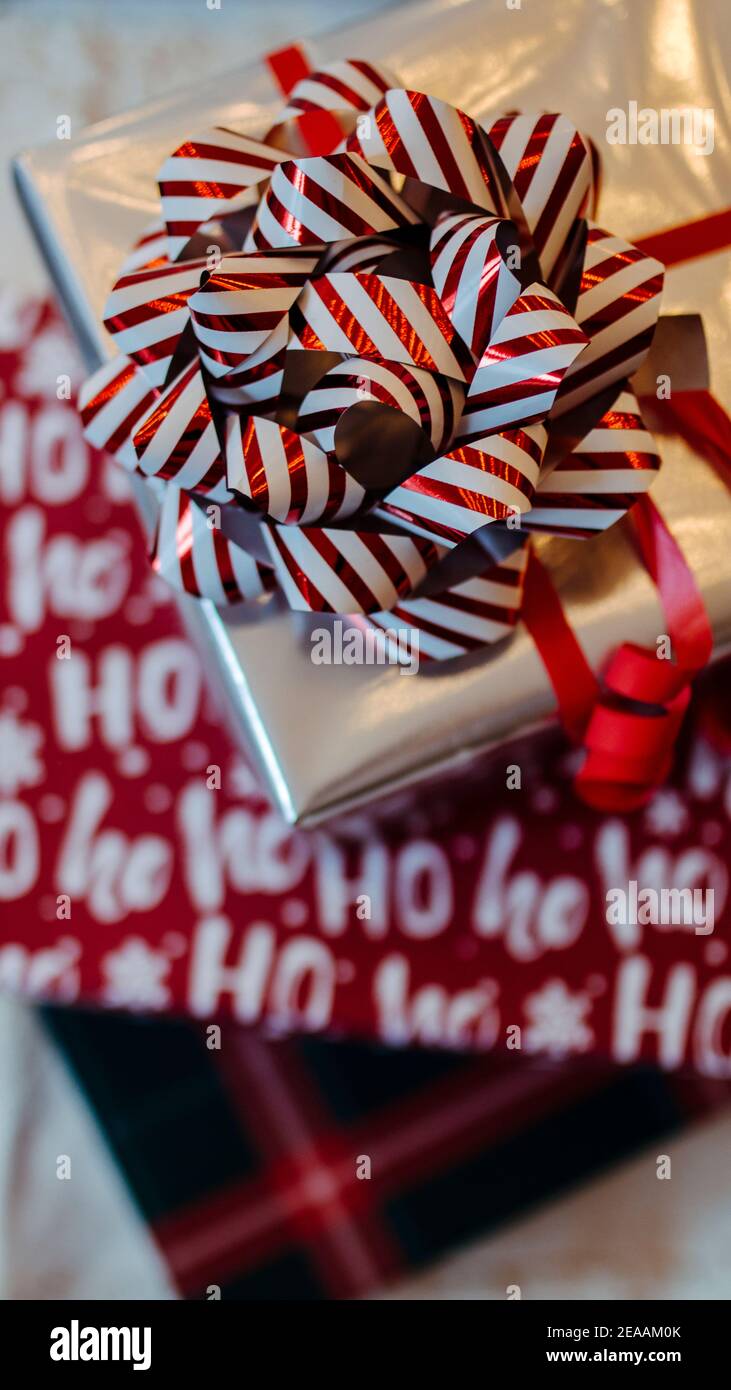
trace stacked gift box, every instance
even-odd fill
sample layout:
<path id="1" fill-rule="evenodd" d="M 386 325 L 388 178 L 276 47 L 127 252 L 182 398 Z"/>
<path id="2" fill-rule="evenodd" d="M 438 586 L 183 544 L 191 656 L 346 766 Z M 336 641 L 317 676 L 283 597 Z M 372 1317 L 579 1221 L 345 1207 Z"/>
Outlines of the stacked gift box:
<path id="1" fill-rule="evenodd" d="M 294 620 L 267 577 L 290 542 L 286 518 L 262 554 L 224 530 L 214 542 L 201 503 L 171 485 L 169 459 L 152 489 L 133 473 L 164 421 L 172 367 L 154 351 L 152 387 L 137 368 L 132 430 L 110 450 L 124 455 L 128 476 L 93 446 L 110 445 L 109 414 L 101 436 L 96 421 L 115 402 L 119 358 L 81 390 L 89 443 L 71 400 L 59 403 L 55 386 L 72 358 L 54 310 L 33 304 L 3 360 L 4 406 L 20 441 L 3 521 L 7 561 L 2 638 L 10 672 L 0 721 L 6 850 L 0 980 L 4 987 L 52 1005 L 47 1020 L 76 1067 L 182 1292 L 205 1297 L 209 1285 L 233 1296 L 325 1296 L 366 1291 L 723 1098 L 728 1073 L 731 984 L 727 972 L 729 759 L 722 710 L 725 666 L 678 660 L 677 635 L 690 611 L 722 656 L 729 628 L 722 508 L 726 506 L 722 364 L 715 359 L 724 331 L 705 265 L 726 264 L 713 194 L 695 184 L 692 204 L 629 227 L 617 219 L 628 168 L 604 170 L 608 219 L 645 287 L 671 222 L 686 223 L 681 250 L 668 250 L 665 297 L 680 323 L 663 336 L 656 371 L 678 360 L 673 330 L 703 359 L 695 374 L 673 366 L 680 391 L 649 404 L 656 440 L 639 450 L 654 478 L 652 510 L 582 541 L 544 536 L 528 564 L 532 594 L 543 580 L 556 605 L 532 607 L 512 636 L 466 658 L 405 677 L 396 666 L 368 670 L 311 661 L 313 624 L 320 623 L 310 577 L 296 589 L 315 613 Z M 102 354 L 98 315 L 119 267 L 112 258 L 138 239 L 154 203 L 150 171 L 191 132 L 187 102 L 143 114 L 123 137 L 112 127 L 86 137 L 83 191 L 55 150 L 20 164 L 21 190 L 88 357 Z M 591 787 L 611 785 L 605 747 L 584 728 L 572 749 L 571 706 L 537 626 L 599 680 L 609 658 L 651 649 L 668 628 L 675 684 L 595 693 L 593 702 L 654 741 L 654 728 L 673 726 L 650 770 L 645 750 L 621 768 L 631 799 L 579 794 L 574 783 L 588 753 L 599 766 Z M 310 140 L 335 138 L 327 122 L 302 119 L 316 107 L 309 61 L 299 48 L 250 70 L 246 101 L 256 103 L 258 127 L 278 129 L 285 86 L 289 120 L 302 121 L 303 160 L 314 158 Z M 444 26 L 440 5 L 424 5 L 424 26 L 394 16 L 391 62 L 406 83 L 419 86 Z M 171 1134 L 193 1133 L 205 1116 L 216 1141 L 185 1173 L 153 1170 L 156 1135 L 134 1116 L 158 1108 Z M 201 554 L 181 548 L 181 535 L 227 554 L 237 596 L 254 601 L 224 615 L 200 598 Z M 248 449 L 265 455 L 272 428 L 288 448 L 289 437 L 266 409 L 237 417 L 240 486 L 256 502 Z M 213 122 L 235 131 L 242 76 L 202 93 L 200 130 Z M 529 1156 L 590 1128 L 596 1140 L 561 1174 L 550 1162 L 539 1183 Z M 492 568 L 526 574 L 503 511 L 494 514 L 504 540 L 475 542 Z M 138 1047 L 158 1060 L 125 1100 L 120 1091 L 119 1059 Z M 201 323 L 227 278 L 207 271 L 189 313 Z M 371 84 L 383 39 L 366 28 L 353 38 Z M 87 1005 L 191 1021 L 130 1023 L 86 1016 Z M 439 543 L 414 511 L 405 534 L 423 561 Z M 143 233 L 135 266 L 160 268 L 160 230 Z M 474 6 L 456 6 L 449 34 L 462 58 Z M 454 1195 L 493 1189 L 492 1203 L 470 1218 Z M 577 91 L 575 117 L 598 140 L 589 92 Z M 415 631 L 426 606 L 405 596 L 396 621 Z M 488 78 L 470 108 L 483 121 L 495 100 Z M 123 304 L 107 318 L 134 359 Z M 371 602 L 357 620 L 393 627 L 393 615 Z M 430 1134 L 416 1175 L 406 1115 L 414 1133 Z M 343 40 L 322 45 L 326 87 Z M 318 322 L 305 303 L 294 329 L 301 339 Z M 674 570 L 689 609 L 672 598 L 662 575 Z M 491 125 L 494 146 L 518 141 L 511 126 Z M 271 1197 L 271 1222 L 259 1231 L 254 1212 Z M 620 482 L 626 511 L 643 487 Z M 532 511 L 553 515 L 549 485 Z M 137 516 L 151 527 L 155 574 Z M 172 1104 L 186 1086 L 202 1107 Z M 549 301 L 525 302 L 523 313 L 549 313 Z M 692 915 L 672 918 L 673 903 L 692 902 Z M 136 267 L 128 265 L 114 293 L 123 295 Z M 403 519 L 405 499 L 384 500 Z M 588 211 L 580 196 L 568 222 Z"/>

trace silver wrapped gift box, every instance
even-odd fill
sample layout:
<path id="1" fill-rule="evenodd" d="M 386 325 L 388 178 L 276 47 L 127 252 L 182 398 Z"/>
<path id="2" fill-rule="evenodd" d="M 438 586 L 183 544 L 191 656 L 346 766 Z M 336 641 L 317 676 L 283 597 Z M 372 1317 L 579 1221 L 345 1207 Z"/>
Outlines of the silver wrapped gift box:
<path id="1" fill-rule="evenodd" d="M 387 63 L 408 86 L 440 96 L 479 118 L 502 109 L 561 109 L 594 140 L 604 159 L 599 220 L 629 240 L 722 210 L 731 187 L 731 155 L 720 139 L 704 154 L 691 145 L 607 144 L 608 112 L 636 101 L 658 110 L 693 106 L 712 113 L 715 132 L 731 129 L 728 89 L 721 83 L 725 0 L 640 0 L 625 17 L 614 4 L 564 0 L 558 25 L 544 7 L 429 0 L 381 12 L 369 22 L 321 38 L 307 50 L 314 64 L 354 55 Z M 407 676 L 395 665 L 315 664 L 308 636 L 313 620 L 291 614 L 277 595 L 231 614 L 190 598 L 180 600 L 185 622 L 202 650 L 213 683 L 226 695 L 236 735 L 258 762 L 271 795 L 289 822 L 307 826 L 473 763 L 480 754 L 553 719 L 556 701 L 541 659 L 524 627 L 493 651 Z M 155 174 L 165 157 L 193 130 L 217 124 L 261 136 L 283 104 L 264 63 L 242 51 L 248 61 L 229 74 L 86 130 L 76 141 L 59 141 L 21 155 L 15 163 L 19 194 L 90 369 L 115 352 L 101 324 L 101 310 L 127 249 L 158 209 Z M 664 624 L 656 592 L 635 554 L 625 522 L 588 542 L 544 538 L 538 546 L 585 652 L 596 670 L 618 642 L 654 643 Z M 721 479 L 677 437 L 658 436 L 664 463 L 652 494 L 693 568 L 712 622 L 718 655 L 731 645 L 731 501 Z M 731 255 L 723 250 L 669 270 L 662 313 L 702 315 L 713 390 L 725 408 L 731 407 Z M 136 491 L 146 525 L 154 525 L 155 497 L 142 480 Z"/>

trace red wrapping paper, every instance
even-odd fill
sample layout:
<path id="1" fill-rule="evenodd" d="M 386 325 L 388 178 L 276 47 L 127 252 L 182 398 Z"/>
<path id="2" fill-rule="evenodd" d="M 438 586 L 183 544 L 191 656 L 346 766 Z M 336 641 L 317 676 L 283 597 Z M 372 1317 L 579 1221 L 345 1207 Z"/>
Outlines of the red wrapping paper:
<path id="1" fill-rule="evenodd" d="M 641 1056 L 715 1076 L 731 1075 L 731 973 L 728 968 L 731 759 L 696 726 L 672 784 L 633 816 L 600 815 L 579 805 L 571 789 L 572 758 L 559 738 L 505 749 L 467 795 L 436 788 L 427 803 L 395 806 L 387 830 L 361 815 L 333 831 L 294 832 L 270 809 L 227 735 L 165 587 L 151 573 L 121 472 L 85 446 L 72 403 L 57 399 L 58 377 L 70 373 L 73 350 L 49 308 L 5 302 L 0 327 L 0 474 L 3 569 L 0 626 L 3 684 L 0 712 L 0 987 L 29 996 L 212 1018 L 229 1015 L 273 1033 L 306 1030 L 448 1046 L 632 1060 Z M 610 925 L 605 894 L 633 880 L 642 887 L 713 888 L 714 927 L 706 936 L 687 926 Z M 520 767 L 520 787 L 507 787 L 506 767 Z"/>

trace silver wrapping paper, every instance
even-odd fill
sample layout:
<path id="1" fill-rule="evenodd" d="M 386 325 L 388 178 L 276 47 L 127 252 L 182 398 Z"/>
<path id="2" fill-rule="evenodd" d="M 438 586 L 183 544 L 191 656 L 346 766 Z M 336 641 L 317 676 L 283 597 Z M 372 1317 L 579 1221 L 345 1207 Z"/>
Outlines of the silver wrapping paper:
<path id="1" fill-rule="evenodd" d="M 480 118 L 501 109 L 559 109 L 594 138 L 604 160 L 598 221 L 630 239 L 720 210 L 731 201 L 730 121 L 728 0 L 547 0 L 509 8 L 505 0 L 424 0 L 395 7 L 367 23 L 333 33 L 308 48 L 313 61 L 357 55 L 386 61 L 407 85 L 436 94 Z M 314 665 L 304 625 L 271 596 L 230 621 L 206 603 L 181 600 L 185 622 L 204 651 L 213 682 L 226 696 L 236 734 L 257 760 L 273 798 L 289 821 L 306 826 L 473 762 L 479 754 L 552 719 L 556 702 L 540 658 L 523 627 L 494 653 L 406 677 L 395 667 Z M 163 159 L 191 131 L 215 122 L 260 135 L 282 105 L 264 65 L 248 52 L 242 35 L 242 65 L 228 75 L 94 127 L 73 142 L 58 141 L 18 157 L 15 174 L 25 208 L 90 367 L 114 351 L 100 323 L 102 306 L 128 245 L 157 210 L 156 171 Z M 624 523 L 589 543 L 546 539 L 539 546 L 586 654 L 596 669 L 622 639 L 652 644 L 664 625 L 654 588 L 636 558 Z M 659 437 L 664 465 L 652 493 L 692 566 L 714 627 L 717 656 L 731 645 L 731 499 L 713 471 L 676 438 Z M 663 313 L 702 313 L 711 367 L 711 387 L 727 410 L 731 404 L 731 254 L 722 251 L 668 272 Z M 691 106 L 713 112 L 715 149 L 705 156 L 689 145 L 606 144 L 607 111 L 633 103 L 658 109 Z M 154 499 L 141 482 L 138 502 L 149 526 L 154 522 Z"/>

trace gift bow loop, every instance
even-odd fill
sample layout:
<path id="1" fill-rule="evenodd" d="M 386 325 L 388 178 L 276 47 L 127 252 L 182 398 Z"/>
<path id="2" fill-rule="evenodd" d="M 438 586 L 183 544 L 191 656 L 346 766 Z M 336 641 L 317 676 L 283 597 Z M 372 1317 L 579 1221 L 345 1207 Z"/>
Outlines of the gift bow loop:
<path id="1" fill-rule="evenodd" d="M 559 113 L 501 116 L 484 126 L 446 101 L 398 86 L 387 70 L 358 59 L 339 60 L 312 73 L 296 49 L 278 55 L 287 103 L 264 138 L 218 126 L 181 143 L 160 170 L 161 217 L 139 235 L 105 308 L 105 322 L 122 356 L 87 383 L 80 406 L 89 439 L 153 482 L 163 500 L 153 563 L 174 586 L 224 604 L 258 596 L 275 583 L 293 608 L 362 614 L 365 621 L 420 631 L 435 660 L 451 657 L 506 636 L 519 617 L 531 530 L 586 536 L 613 523 L 651 483 L 660 459 L 625 382 L 648 348 L 658 313 L 663 267 L 651 257 L 585 220 L 592 210 L 592 152 L 589 142 Z M 403 422 L 393 458 L 384 449 L 384 413 Z M 251 528 L 215 524 L 221 508 L 235 521 L 248 512 L 260 539 L 249 554 Z M 592 426 L 572 435 L 575 408 L 598 403 Z M 385 459 L 375 484 L 359 471 L 364 452 Z M 448 557 L 457 550 L 465 572 L 456 581 Z M 491 560 L 484 538 L 488 525 L 497 539 Z"/>

